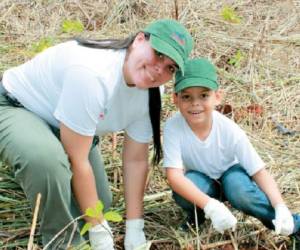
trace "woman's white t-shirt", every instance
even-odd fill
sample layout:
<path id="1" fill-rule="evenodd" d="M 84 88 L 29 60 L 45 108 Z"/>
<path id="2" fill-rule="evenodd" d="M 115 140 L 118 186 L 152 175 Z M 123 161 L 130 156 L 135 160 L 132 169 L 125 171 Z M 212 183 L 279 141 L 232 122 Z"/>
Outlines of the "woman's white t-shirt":
<path id="1" fill-rule="evenodd" d="M 149 142 L 152 135 L 148 104 L 148 91 L 135 88 L 128 87 L 124 81 L 122 69 L 125 60 L 126 50 L 95 49 L 81 46 L 75 41 L 69 41 L 52 47 L 39 54 L 31 60 L 17 67 L 12 68 L 4 72 L 3 79 L 4 87 L 26 108 L 39 116 L 52 125 L 58 127 L 60 122 L 80 134 L 89 136 L 98 135 L 103 135 L 109 132 L 119 131 L 124 129 L 130 137 L 139 142 Z"/>

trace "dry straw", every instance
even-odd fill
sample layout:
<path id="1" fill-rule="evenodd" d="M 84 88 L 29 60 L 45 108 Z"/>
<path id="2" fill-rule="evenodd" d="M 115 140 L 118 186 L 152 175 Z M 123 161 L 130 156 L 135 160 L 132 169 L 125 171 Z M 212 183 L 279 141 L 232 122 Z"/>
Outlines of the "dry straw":
<path id="1" fill-rule="evenodd" d="M 83 36 L 99 38 L 124 37 L 141 28 L 154 19 L 176 17 L 188 28 L 195 38 L 195 46 L 192 56 L 202 56 L 210 58 L 218 67 L 219 79 L 226 94 L 224 102 L 232 107 L 232 117 L 247 133 L 250 139 L 267 164 L 268 168 L 277 181 L 287 203 L 293 212 L 300 212 L 300 77 L 300 35 L 299 1 L 274 1 L 266 0 L 256 1 L 242 0 L 238 1 L 156 0 L 143 1 L 115 0 L 111 1 L 101 0 L 39 0 L 35 1 L 23 0 L 1 0 L 0 5 L 0 72 L 12 66 L 17 65 L 27 60 L 33 55 L 32 46 L 43 38 L 49 38 L 54 44 L 63 41 L 74 34 L 61 33 L 61 26 L 64 20 L 80 20 L 84 26 Z M 146 235 L 149 240 L 153 240 L 151 249 L 241 249 L 285 249 L 293 243 L 286 237 L 276 236 L 256 220 L 233 210 L 239 221 L 238 228 L 235 234 L 216 234 L 208 221 L 198 227 L 198 235 L 192 228 L 189 234 L 178 231 L 178 226 L 184 218 L 182 213 L 173 202 L 163 172 L 159 166 L 151 169 L 145 202 Z M 0 170 L 0 249 L 26 249 L 30 233 L 32 213 L 21 189 L 14 181 L 11 169 L 3 164 Z M 124 206 L 120 153 L 123 134 L 107 135 L 102 142 L 102 150 L 114 194 L 114 207 L 122 213 Z M 173 84 L 169 83 L 166 88 L 163 116 L 164 120 L 175 111 L 170 96 Z M 117 249 L 122 249 L 124 233 L 124 224 L 113 225 Z M 247 112 L 248 105 L 259 105 L 262 109 L 262 113 Z M 233 10 L 233 16 L 225 17 L 224 12 L 225 8 Z M 40 236 L 36 231 L 34 237 L 36 247 L 40 241 Z M 284 133 L 280 127 L 287 129 L 288 133 Z"/>

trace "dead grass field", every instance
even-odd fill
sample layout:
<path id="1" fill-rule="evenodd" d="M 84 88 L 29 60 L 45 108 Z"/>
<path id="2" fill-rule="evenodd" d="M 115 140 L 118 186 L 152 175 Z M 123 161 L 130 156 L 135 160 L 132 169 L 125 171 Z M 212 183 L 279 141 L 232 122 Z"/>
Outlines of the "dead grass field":
<path id="1" fill-rule="evenodd" d="M 201 56 L 210 58 L 218 67 L 219 79 L 226 94 L 222 106 L 233 111 L 229 114 L 247 133 L 251 141 L 267 164 L 269 170 L 276 179 L 287 203 L 292 211 L 300 213 L 300 50 L 300 0 L 240 0 L 236 1 L 198 0 L 164 0 L 158 1 L 132 0 L 66 0 L 0 0 L 0 73 L 12 66 L 17 65 L 27 60 L 43 47 L 58 43 L 76 35 L 95 38 L 124 37 L 138 30 L 154 19 L 163 18 L 178 18 L 190 30 L 195 40 L 195 47 L 191 56 Z M 145 231 L 148 239 L 153 240 L 151 249 L 224 249 L 255 249 L 259 250 L 266 249 L 296 249 L 287 237 L 277 236 L 256 220 L 233 210 L 239 221 L 235 234 L 217 234 L 212 228 L 209 221 L 200 226 L 198 232 L 183 233 L 178 230 L 178 226 L 185 217 L 172 200 L 169 189 L 160 166 L 151 169 L 149 183 L 145 200 Z M 14 181 L 9 167 L 0 163 L 0 249 L 27 249 L 28 240 L 33 215 L 22 191 Z M 125 212 L 122 188 L 122 176 L 120 156 L 122 133 L 106 136 L 102 143 L 102 151 L 114 194 L 113 207 L 121 213 Z M 79 34 L 74 31 L 62 32 L 62 23 L 66 20 L 79 20 L 85 29 Z M 172 83 L 168 83 L 164 99 L 164 121 L 174 110 L 171 100 Z M 124 233 L 124 224 L 112 224 L 117 249 L 122 249 Z M 37 231 L 34 240 L 38 249 L 39 235 Z"/>

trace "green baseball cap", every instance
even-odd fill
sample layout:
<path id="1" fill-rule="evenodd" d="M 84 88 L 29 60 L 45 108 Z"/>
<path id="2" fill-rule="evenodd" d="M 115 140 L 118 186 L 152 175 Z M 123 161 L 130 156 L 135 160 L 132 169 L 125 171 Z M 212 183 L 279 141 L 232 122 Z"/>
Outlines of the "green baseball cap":
<path id="1" fill-rule="evenodd" d="M 193 47 L 193 38 L 184 26 L 177 21 L 170 19 L 161 19 L 156 21 L 155 21 L 148 25 L 143 31 L 150 34 L 150 43 L 152 48 L 161 53 L 169 57 L 176 62 L 183 74 L 184 74 L 184 63 L 187 59 Z"/>
<path id="2" fill-rule="evenodd" d="M 184 76 L 181 71 L 177 71 L 175 77 L 175 92 L 177 93 L 181 91 L 186 88 L 193 87 L 205 87 L 212 90 L 217 90 L 219 86 L 217 79 L 216 69 L 211 62 L 204 58 L 199 58 L 195 59 L 191 59 L 186 61 L 184 68 L 185 71 Z"/>

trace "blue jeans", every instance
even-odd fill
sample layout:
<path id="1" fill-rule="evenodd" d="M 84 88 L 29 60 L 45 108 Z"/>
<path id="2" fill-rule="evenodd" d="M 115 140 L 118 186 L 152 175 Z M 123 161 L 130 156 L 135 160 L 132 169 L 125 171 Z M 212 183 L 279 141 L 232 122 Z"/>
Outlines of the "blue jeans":
<path id="1" fill-rule="evenodd" d="M 214 180 L 200 172 L 196 171 L 189 171 L 184 175 L 193 182 L 201 191 L 214 198 L 222 201 L 226 200 L 236 209 L 254 217 L 260 220 L 264 225 L 270 229 L 275 229 L 272 221 L 275 217 L 275 211 L 266 195 L 256 184 L 241 166 L 238 164 L 229 168 L 221 177 L 218 181 Z M 173 196 L 176 203 L 186 211 L 189 217 L 194 217 L 194 205 L 173 191 Z M 294 232 L 300 231 L 300 214 L 293 214 L 294 222 L 295 225 Z M 198 223 L 201 224 L 205 219 L 203 209 L 197 208 Z"/>

